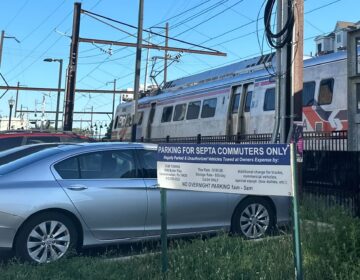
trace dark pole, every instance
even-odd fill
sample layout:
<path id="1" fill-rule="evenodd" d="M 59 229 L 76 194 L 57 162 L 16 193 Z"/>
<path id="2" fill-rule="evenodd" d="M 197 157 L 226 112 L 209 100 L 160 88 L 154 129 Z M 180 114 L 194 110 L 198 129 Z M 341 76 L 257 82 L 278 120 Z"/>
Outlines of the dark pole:
<path id="1" fill-rule="evenodd" d="M 74 108 L 75 85 L 76 81 L 76 73 L 78 54 L 79 37 L 80 25 L 81 3 L 75 3 L 74 6 L 73 24 L 70 53 L 69 66 L 67 85 L 66 93 L 65 98 L 65 105 L 64 128 L 65 131 L 71 131 L 72 129 L 73 114 Z"/>
<path id="2" fill-rule="evenodd" d="M 164 86 L 167 81 L 167 75 L 168 59 L 168 51 L 166 50 L 165 49 L 164 66 Z M 168 45 L 168 41 L 169 29 L 169 25 L 170 24 L 166 23 L 165 32 L 165 37 L 166 35 L 165 42 L 165 46 L 167 49 Z"/>
<path id="3" fill-rule="evenodd" d="M 5 31 L 3 30 L 1 31 L 0 44 L 0 65 L 1 67 L 2 56 L 3 44 L 5 35 Z"/>
<path id="4" fill-rule="evenodd" d="M 290 140 L 289 136 L 292 130 L 291 126 L 292 122 L 292 115 L 293 111 L 291 107 L 292 101 L 292 94 L 291 96 L 292 88 L 292 79 L 291 75 L 292 61 L 292 49 L 293 35 L 291 34 L 292 39 L 287 43 L 285 47 L 286 49 L 286 63 L 285 86 L 285 95 L 286 101 L 285 99 L 286 104 L 285 109 L 285 118 L 284 122 L 285 126 L 285 134 L 284 132 L 285 142 L 283 143 L 288 143 L 291 141 Z M 290 12 L 292 8 L 292 0 L 288 0 L 286 5 L 287 11 L 287 19 L 290 15 Z"/>
<path id="5" fill-rule="evenodd" d="M 16 118 L 17 112 L 18 101 L 19 89 L 20 83 L 18 80 L 17 86 L 16 97 L 15 102 L 15 106 L 14 115 Z"/>
<path id="6" fill-rule="evenodd" d="M 59 111 L 60 101 L 61 87 L 62 77 L 62 73 L 63 59 L 58 59 L 59 63 L 59 74 L 58 87 L 57 100 L 56 107 L 55 124 L 55 130 L 58 130 Z"/>
<path id="7" fill-rule="evenodd" d="M 138 26 L 137 42 L 136 55 L 135 76 L 134 87 L 134 108 L 133 121 L 132 126 L 131 141 L 134 142 L 136 141 L 136 129 L 137 125 L 138 105 L 139 85 L 140 81 L 140 75 L 141 59 L 141 55 L 142 47 L 141 49 L 142 42 L 143 20 L 143 4 L 144 0 L 139 0 L 139 5 Z"/>
<path id="8" fill-rule="evenodd" d="M 113 98 L 112 113 L 112 120 L 114 120 L 115 110 L 115 102 L 116 86 L 116 80 L 115 78 L 113 82 L 114 84 L 114 89 Z"/>
<path id="9" fill-rule="evenodd" d="M 12 112 L 13 104 L 10 104 L 9 106 L 10 108 L 9 117 L 8 130 L 11 130 L 11 122 Z"/>

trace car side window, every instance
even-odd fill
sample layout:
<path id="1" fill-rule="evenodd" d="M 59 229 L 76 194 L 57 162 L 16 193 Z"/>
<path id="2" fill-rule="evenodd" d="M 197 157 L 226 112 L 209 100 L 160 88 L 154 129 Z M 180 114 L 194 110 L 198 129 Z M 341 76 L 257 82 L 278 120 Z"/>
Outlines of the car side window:
<path id="1" fill-rule="evenodd" d="M 138 150 L 139 158 L 142 165 L 143 175 L 144 178 L 157 178 L 157 151 L 155 150 Z"/>
<path id="2" fill-rule="evenodd" d="M 55 169 L 63 179 L 109 179 L 132 178 L 136 178 L 137 174 L 136 167 L 132 151 L 130 150 L 113 150 L 109 151 L 92 152 L 67 159 L 59 163 L 54 166 Z"/>
<path id="3" fill-rule="evenodd" d="M 72 157 L 55 164 L 54 168 L 59 174 L 62 179 L 80 179 L 80 174 L 79 169 L 78 158 L 76 157 Z"/>
<path id="4" fill-rule="evenodd" d="M 105 179 L 128 178 L 136 178 L 136 168 L 132 152 L 131 150 L 111 150 L 109 151 L 95 152 L 82 155 L 79 156 L 80 172 L 80 179 Z"/>

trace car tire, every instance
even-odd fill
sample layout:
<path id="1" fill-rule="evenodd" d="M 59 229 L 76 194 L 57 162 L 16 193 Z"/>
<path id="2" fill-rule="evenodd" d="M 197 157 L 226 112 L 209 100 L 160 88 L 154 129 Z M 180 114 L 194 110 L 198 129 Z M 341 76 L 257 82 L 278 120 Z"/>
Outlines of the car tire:
<path id="1" fill-rule="evenodd" d="M 239 204 L 235 210 L 232 221 L 232 232 L 240 235 L 247 239 L 254 239 L 261 238 L 268 234 L 273 230 L 275 223 L 275 216 L 273 208 L 271 204 L 267 199 L 260 197 L 248 197 Z"/>
<path id="2" fill-rule="evenodd" d="M 15 250 L 16 256 L 22 260 L 34 263 L 47 263 L 55 261 L 69 254 L 73 249 L 77 249 L 78 236 L 74 222 L 64 214 L 52 212 L 53 213 L 41 213 L 31 218 L 23 224 L 18 233 L 15 243 Z"/>

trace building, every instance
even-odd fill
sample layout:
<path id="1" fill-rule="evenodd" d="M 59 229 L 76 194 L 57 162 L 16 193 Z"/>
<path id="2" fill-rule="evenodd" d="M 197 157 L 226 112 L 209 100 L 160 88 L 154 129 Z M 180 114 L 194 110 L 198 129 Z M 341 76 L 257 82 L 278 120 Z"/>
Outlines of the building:
<path id="1" fill-rule="evenodd" d="M 12 116 L 11 121 L 11 130 L 29 129 L 30 127 L 29 121 L 25 118 L 13 118 Z M 0 131 L 3 131 L 8 130 L 9 120 L 8 116 L 2 117 L 0 115 Z"/>
<path id="2" fill-rule="evenodd" d="M 347 32 L 354 29 L 360 28 L 360 21 L 354 23 L 352 22 L 338 21 L 335 26 L 334 31 L 328 34 L 324 35 L 317 36 L 315 39 L 316 47 L 316 55 L 321 55 L 329 53 L 336 52 L 340 50 L 345 50 L 347 45 Z"/>

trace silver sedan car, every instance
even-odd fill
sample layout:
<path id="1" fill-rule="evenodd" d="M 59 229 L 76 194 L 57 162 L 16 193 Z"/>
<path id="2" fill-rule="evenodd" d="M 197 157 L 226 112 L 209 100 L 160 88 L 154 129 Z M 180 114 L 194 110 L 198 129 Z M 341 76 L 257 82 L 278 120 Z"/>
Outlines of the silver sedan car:
<path id="1" fill-rule="evenodd" d="M 161 226 L 160 211 L 160 193 L 156 180 L 157 145 L 133 143 L 89 143 L 87 144 L 74 144 L 51 147 L 0 166 L 0 248 L 13 249 L 17 256 L 24 260 L 37 263 L 51 262 L 61 258 L 74 248 L 159 238 Z M 289 197 L 267 197 L 174 190 L 168 190 L 167 197 L 168 235 L 173 236 L 182 236 L 224 230 L 236 232 L 247 238 L 259 238 L 266 234 L 277 224 L 287 223 L 289 218 Z"/>

